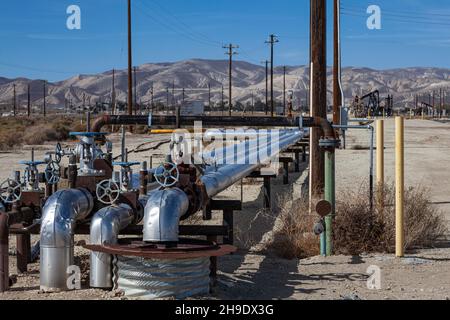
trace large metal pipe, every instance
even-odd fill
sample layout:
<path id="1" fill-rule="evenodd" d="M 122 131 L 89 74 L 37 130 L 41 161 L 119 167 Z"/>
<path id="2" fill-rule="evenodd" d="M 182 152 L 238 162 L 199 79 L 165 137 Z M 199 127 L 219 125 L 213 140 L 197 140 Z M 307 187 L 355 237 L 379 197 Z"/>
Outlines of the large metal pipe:
<path id="1" fill-rule="evenodd" d="M 99 245 L 108 244 L 116 244 L 117 242 L 120 231 L 129 226 L 133 221 L 134 217 L 134 213 L 132 208 L 124 203 L 119 205 L 106 207 L 98 211 L 94 216 L 91 222 L 90 229 L 90 243 Z M 91 251 L 90 260 L 90 286 L 94 288 L 99 288 L 108 289 L 113 287 L 112 274 L 112 256 L 104 253 Z"/>
<path id="2" fill-rule="evenodd" d="M 266 163 L 272 158 L 293 144 L 301 140 L 304 136 L 304 131 L 292 131 L 281 135 L 273 141 L 268 140 L 264 143 L 260 143 L 255 147 L 251 147 L 252 141 L 241 142 L 241 146 L 237 146 L 237 150 L 246 150 L 236 155 L 235 150 L 236 146 L 231 146 L 222 150 L 221 154 L 225 154 L 225 158 L 224 165 L 217 168 L 210 168 L 201 179 L 209 198 L 213 197 L 224 190 L 245 177 Z M 205 155 L 212 158 L 212 153 Z M 248 161 L 252 159 L 257 161 Z"/>
<path id="3" fill-rule="evenodd" d="M 44 291 L 56 291 L 67 290 L 67 268 L 73 265 L 74 240 L 73 239 L 76 222 L 85 218 L 91 213 L 94 203 L 92 195 L 86 189 L 68 189 L 59 191 L 52 195 L 47 201 L 43 209 L 40 236 L 40 288 Z"/>
<path id="4" fill-rule="evenodd" d="M 144 212 L 144 225 L 143 240 L 149 242 L 156 242 L 160 243 L 165 242 L 178 242 L 179 224 L 180 218 L 188 212 L 189 204 L 189 199 L 185 192 L 177 188 L 172 189 L 156 190 L 149 193 L 149 197 Z"/>

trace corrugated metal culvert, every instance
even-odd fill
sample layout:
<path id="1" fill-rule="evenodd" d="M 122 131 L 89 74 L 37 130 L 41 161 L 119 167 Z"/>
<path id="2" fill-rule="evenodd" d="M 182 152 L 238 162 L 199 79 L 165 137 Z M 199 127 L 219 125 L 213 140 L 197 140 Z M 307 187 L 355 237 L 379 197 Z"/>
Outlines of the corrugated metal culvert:
<path id="1" fill-rule="evenodd" d="M 210 258 L 206 257 L 190 259 L 164 260 L 154 259 L 146 259 L 138 257 L 131 257 L 117 256 L 114 261 L 114 281 L 116 285 L 116 289 L 122 290 L 128 297 L 148 300 L 153 299 L 172 297 L 179 299 L 183 299 L 197 295 L 208 294 L 210 287 Z"/>

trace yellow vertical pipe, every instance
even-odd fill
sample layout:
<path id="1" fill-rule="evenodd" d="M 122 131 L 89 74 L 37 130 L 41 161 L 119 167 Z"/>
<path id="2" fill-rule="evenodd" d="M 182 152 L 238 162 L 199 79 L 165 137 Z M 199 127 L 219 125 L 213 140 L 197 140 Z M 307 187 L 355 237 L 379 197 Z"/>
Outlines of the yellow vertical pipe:
<path id="1" fill-rule="evenodd" d="M 396 162 L 396 229 L 396 257 L 404 257 L 404 119 L 401 117 L 396 117 Z"/>
<path id="2" fill-rule="evenodd" d="M 384 192 L 383 194 L 384 186 L 384 120 L 380 119 L 376 123 L 376 140 L 377 144 L 376 149 L 376 173 L 377 185 L 378 203 L 381 210 L 384 205 Z"/>

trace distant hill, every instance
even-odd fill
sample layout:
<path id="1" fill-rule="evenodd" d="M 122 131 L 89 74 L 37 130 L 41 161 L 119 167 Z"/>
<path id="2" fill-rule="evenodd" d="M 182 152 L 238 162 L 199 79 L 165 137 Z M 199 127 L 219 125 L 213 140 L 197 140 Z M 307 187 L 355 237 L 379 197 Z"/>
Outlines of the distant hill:
<path id="1" fill-rule="evenodd" d="M 185 98 L 193 100 L 208 100 L 208 84 L 212 85 L 212 102 L 219 103 L 221 98 L 221 88 L 224 84 L 225 101 L 228 94 L 228 60 L 209 60 L 193 59 L 171 63 L 150 63 L 139 66 L 137 77 L 137 91 L 138 101 L 148 102 L 151 98 L 151 88 L 153 83 L 155 101 L 166 102 L 166 89 L 169 88 L 169 97 L 172 102 L 172 87 L 175 83 L 175 99 L 180 102 L 182 95 L 182 88 L 185 88 Z M 412 104 L 416 93 L 426 95 L 441 88 L 450 88 L 450 69 L 432 68 L 410 68 L 383 70 L 375 70 L 367 68 L 348 67 L 343 69 L 343 85 L 348 104 L 354 95 L 368 92 L 376 89 L 380 90 L 382 97 L 393 93 L 396 107 Z M 112 70 L 100 74 L 90 75 L 78 75 L 63 81 L 48 84 L 47 103 L 49 107 L 63 107 L 66 99 L 71 99 L 75 106 L 82 104 L 84 94 L 87 104 L 98 101 L 107 102 L 111 101 Z M 244 103 L 250 101 L 252 91 L 256 100 L 265 101 L 265 67 L 241 61 L 235 61 L 233 69 L 233 99 Z M 31 85 L 31 95 L 34 106 L 41 106 L 43 101 L 42 81 L 22 78 L 8 79 L 0 77 L 0 104 L 11 103 L 13 96 L 13 84 L 16 84 L 16 92 L 21 105 L 25 106 L 27 97 L 27 84 Z M 304 105 L 309 85 L 309 68 L 302 66 L 289 66 L 286 81 L 288 90 L 294 89 L 297 106 L 301 98 Z M 116 94 L 119 101 L 127 101 L 127 70 L 116 70 Z M 275 95 L 281 102 L 283 86 L 282 68 L 276 68 L 274 81 Z M 331 69 L 329 69 L 328 86 L 330 104 L 332 83 Z M 446 100 L 450 103 L 450 89 Z"/>

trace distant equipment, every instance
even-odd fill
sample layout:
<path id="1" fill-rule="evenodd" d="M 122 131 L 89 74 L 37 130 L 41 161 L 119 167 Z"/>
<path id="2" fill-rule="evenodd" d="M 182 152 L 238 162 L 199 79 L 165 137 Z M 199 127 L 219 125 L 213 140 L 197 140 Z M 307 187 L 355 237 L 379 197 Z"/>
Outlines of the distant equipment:
<path id="1" fill-rule="evenodd" d="M 384 103 L 380 103 L 380 94 L 378 90 L 375 90 L 361 97 L 355 96 L 354 100 L 350 108 L 350 112 L 354 117 L 359 118 L 365 118 L 369 116 L 385 116 L 389 117 L 393 115 L 393 96 L 391 95 L 384 99 Z"/>
<path id="2" fill-rule="evenodd" d="M 181 109 L 181 115 L 184 116 L 198 116 L 203 115 L 205 110 L 204 103 L 201 101 L 190 101 L 183 103 Z"/>

